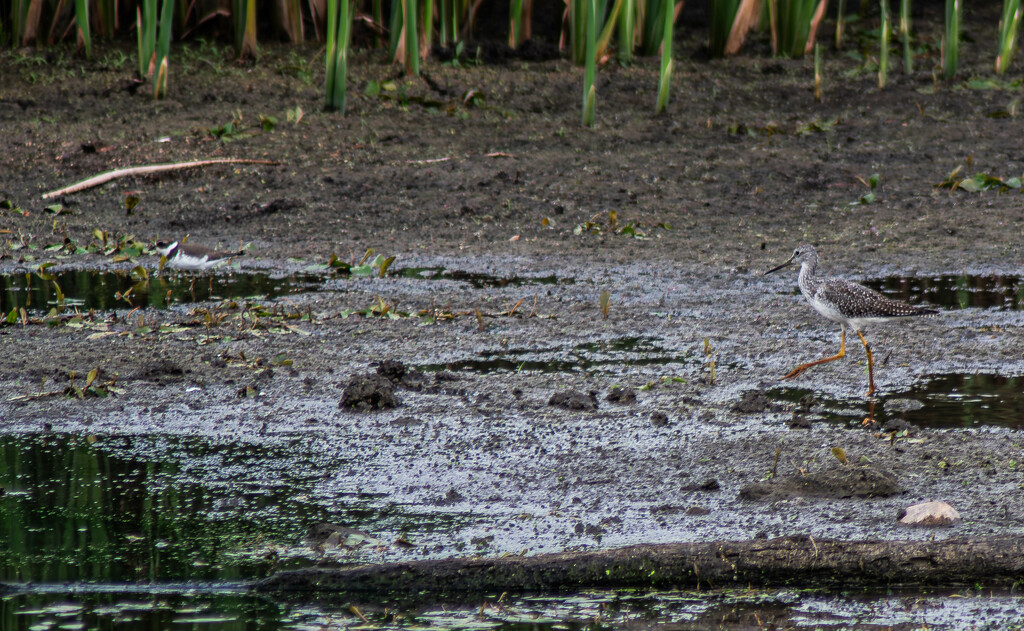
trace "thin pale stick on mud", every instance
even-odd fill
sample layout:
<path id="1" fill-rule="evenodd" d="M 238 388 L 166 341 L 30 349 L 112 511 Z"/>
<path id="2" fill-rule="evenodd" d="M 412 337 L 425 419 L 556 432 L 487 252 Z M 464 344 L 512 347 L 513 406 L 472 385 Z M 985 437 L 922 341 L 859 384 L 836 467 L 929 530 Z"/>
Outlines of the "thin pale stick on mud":
<path id="1" fill-rule="evenodd" d="M 221 164 L 250 164 L 279 165 L 277 161 L 250 159 L 221 158 L 215 159 L 175 163 L 160 164 L 137 167 L 132 167 L 105 172 L 66 187 L 48 192 L 43 194 L 41 198 L 46 199 L 58 196 L 77 192 L 103 184 L 109 181 L 123 177 L 155 173 Z"/>

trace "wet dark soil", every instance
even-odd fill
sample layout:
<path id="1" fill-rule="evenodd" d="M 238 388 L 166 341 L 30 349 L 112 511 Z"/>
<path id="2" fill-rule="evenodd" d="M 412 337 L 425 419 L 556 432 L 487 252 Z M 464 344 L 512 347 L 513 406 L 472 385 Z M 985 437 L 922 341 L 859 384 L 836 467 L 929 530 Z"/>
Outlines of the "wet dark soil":
<path id="1" fill-rule="evenodd" d="M 426 63 L 427 80 L 400 77 L 376 50 L 356 54 L 347 116 L 322 112 L 318 51 L 267 47 L 257 63 L 235 64 L 214 44 L 188 44 L 174 50 L 168 99 L 156 103 L 130 85 L 133 65 L 111 50 L 86 63 L 60 51 L 0 54 L 0 271 L 24 273 L 52 260 L 59 269 L 156 269 L 157 257 L 58 251 L 67 238 L 85 249 L 103 232 L 144 242 L 180 239 L 225 250 L 247 246 L 247 256 L 214 277 L 249 272 L 320 273 L 325 290 L 266 301 L 179 302 L 163 310 L 119 307 L 76 318 L 69 312 L 0 328 L 0 432 L 58 431 L 107 437 L 128 434 L 214 435 L 243 443 L 290 435 L 320 450 L 345 450 L 343 470 L 325 470 L 321 501 L 353 485 L 383 506 L 413 506 L 459 518 L 438 531 L 409 533 L 414 545 L 375 550 L 383 559 L 445 556 L 472 549 L 486 554 L 803 534 L 844 539 L 967 536 L 1020 532 L 1021 434 L 1006 428 L 933 429 L 917 424 L 892 433 L 871 425 L 863 351 L 853 342 L 846 359 L 812 369 L 790 384 L 848 406 L 850 423 L 832 422 L 773 393 L 793 365 L 835 353 L 840 332 L 811 311 L 794 291 L 796 275 L 761 276 L 802 242 L 817 244 L 825 266 L 846 279 L 1020 273 L 1022 192 L 971 192 L 937 187 L 954 169 L 1009 178 L 1022 172 L 1019 78 L 991 78 L 993 16 L 969 14 L 961 77 L 948 83 L 936 79 L 940 19 L 923 15 L 916 72 L 894 70 L 884 91 L 858 44 L 824 54 L 824 101 L 813 100 L 811 61 L 776 59 L 755 54 L 707 61 L 701 31 L 680 28 L 670 112 L 655 116 L 657 60 L 605 66 L 599 74 L 596 126 L 580 127 L 581 71 L 563 60 L 486 65 Z M 1024 333 L 1020 311 L 973 308 L 872 328 L 880 408 L 933 375 L 1024 375 Z M 111 168 L 216 157 L 267 158 L 279 166 L 220 166 L 116 182 L 57 199 L 61 209 L 46 210 L 40 194 Z M 899 509 L 932 498 L 952 503 L 964 521 L 937 534 L 898 526 Z M 850 481 L 824 493 L 770 493 L 767 501 L 742 501 L 741 488 L 811 476 Z M 367 250 L 394 259 L 385 276 L 329 273 L 329 257 L 358 266 Z M 55 396 L 98 366 L 104 371 L 102 397 Z M 484 284 L 401 272 L 424 268 L 516 281 Z M 893 493 L 859 492 L 866 480 L 850 471 L 884 471 Z M 376 369 L 389 360 L 424 372 L 414 386 Z M 370 532 L 391 542 L 400 532 Z"/>

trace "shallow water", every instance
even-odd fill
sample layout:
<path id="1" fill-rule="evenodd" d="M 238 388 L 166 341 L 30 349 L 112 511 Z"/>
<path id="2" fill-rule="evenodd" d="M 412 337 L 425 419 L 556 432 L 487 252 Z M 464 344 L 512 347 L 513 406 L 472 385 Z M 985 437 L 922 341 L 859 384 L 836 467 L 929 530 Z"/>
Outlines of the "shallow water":
<path id="1" fill-rule="evenodd" d="M 874 406 L 862 397 L 845 400 L 831 399 L 802 388 L 779 388 L 768 391 L 769 398 L 796 404 L 799 412 L 803 407 L 812 417 L 817 416 L 833 421 L 861 423 L 863 419 L 871 417 L 880 423 L 895 419 L 902 419 L 916 426 L 944 429 L 991 426 L 1019 429 L 1024 428 L 1024 377 L 1013 377 L 984 373 L 971 374 L 944 374 L 928 376 L 905 392 L 876 395 Z"/>
<path id="2" fill-rule="evenodd" d="M 636 591 L 589 591 L 576 594 L 516 597 L 484 597 L 469 605 L 390 606 L 385 603 L 304 604 L 279 603 L 219 585 L 175 585 L 152 586 L 147 590 L 123 590 L 114 585 L 94 585 L 73 593 L 45 588 L 0 598 L 0 621 L 5 629 L 115 629 L 133 631 L 173 628 L 274 631 L 317 631 L 352 628 L 409 629 L 492 629 L 502 631 L 574 631 L 578 629 L 672 629 L 676 630 L 789 628 L 794 629 L 948 630 L 970 628 L 1009 629 L 1024 623 L 1024 614 L 1019 613 L 1021 598 L 1011 594 L 948 590 L 928 593 L 836 594 L 787 590 Z"/>
<path id="3" fill-rule="evenodd" d="M 916 304 L 924 304 L 953 309 L 978 308 L 1008 310 L 1017 310 L 1024 307 L 1024 287 L 1020 282 L 1020 277 L 1011 275 L 991 275 L 985 276 L 963 274 L 959 275 L 921 276 L 893 276 L 865 281 L 863 284 L 896 299 Z"/>
<path id="4" fill-rule="evenodd" d="M 217 631 L 252 629 L 263 631 L 328 629 L 373 626 L 380 628 L 545 630 L 633 628 L 718 629 L 786 628 L 937 629 L 960 629 L 965 619 L 1002 627 L 1023 623 L 1017 596 L 959 592 L 896 594 L 833 594 L 787 590 L 639 591 L 590 591 L 572 594 L 504 597 L 494 593 L 463 605 L 379 603 L 293 605 L 250 594 L 246 585 L 274 570 L 311 565 L 326 556 L 333 562 L 369 558 L 355 550 L 396 544 L 367 537 L 351 546 L 319 549 L 300 542 L 309 525 L 323 521 L 357 525 L 371 532 L 406 532 L 415 541 L 434 529 L 443 534 L 458 531 L 457 516 L 438 513 L 417 515 L 398 505 L 383 509 L 374 493 L 337 494 L 327 499 L 317 492 L 324 470 L 345 471 L 344 449 L 328 456 L 287 437 L 263 440 L 260 446 L 206 438 L 176 438 L 160 435 L 109 437 L 41 434 L 0 437 L 0 573 L 17 590 L 0 596 L 0 628 L 5 630 L 202 628 Z"/>
<path id="5" fill-rule="evenodd" d="M 135 273 L 126 271 L 106 272 L 83 270 L 69 270 L 53 273 L 53 280 L 45 279 L 34 273 L 19 273 L 0 275 L 0 313 L 7 314 L 14 308 L 25 308 L 30 311 L 45 311 L 62 306 L 68 310 L 94 310 L 132 309 L 137 307 L 162 309 L 177 303 L 211 300 L 257 298 L 271 299 L 286 295 L 313 291 L 322 284 L 323 278 L 310 274 L 295 274 L 276 278 L 266 273 L 218 273 L 202 275 L 179 274 L 165 270 L 163 275 L 144 278 Z"/>

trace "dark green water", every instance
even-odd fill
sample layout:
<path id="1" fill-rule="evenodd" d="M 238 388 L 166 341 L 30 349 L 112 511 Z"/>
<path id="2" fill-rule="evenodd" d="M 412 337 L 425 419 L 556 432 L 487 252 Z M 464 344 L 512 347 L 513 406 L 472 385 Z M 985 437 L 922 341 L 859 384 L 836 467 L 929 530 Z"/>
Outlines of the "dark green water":
<path id="1" fill-rule="evenodd" d="M 1024 428 L 1024 377 L 1012 377 L 982 373 L 978 374 L 946 374 L 929 376 L 906 392 L 877 396 L 873 416 L 880 424 L 897 417 L 917 426 L 936 428 L 954 428 L 996 426 L 1018 429 Z M 824 398 L 807 389 L 781 388 L 767 392 L 770 398 L 796 404 L 808 395 L 819 398 L 820 407 L 814 410 L 810 416 L 820 416 L 833 421 L 858 422 L 872 414 L 868 402 L 861 398 L 840 401 Z"/>
<path id="2" fill-rule="evenodd" d="M 1024 308 L 1024 290 L 1018 276 L 1002 275 L 981 276 L 977 275 L 942 275 L 933 277 L 905 277 L 895 276 L 865 281 L 863 284 L 896 299 L 917 304 L 924 304 L 953 309 L 976 308 L 1015 310 Z"/>
<path id="3" fill-rule="evenodd" d="M 223 631 L 319 631 L 351 628 L 528 631 L 569 631 L 615 629 L 741 629 L 764 628 L 900 628 L 959 629 L 965 620 L 1005 629 L 1023 623 L 1018 596 L 983 592 L 847 595 L 781 590 L 731 590 L 652 592 L 629 590 L 498 598 L 498 594 L 454 606 L 435 603 L 397 608 L 387 603 L 352 603 L 293 604 L 248 594 L 247 581 L 280 569 L 310 565 L 318 561 L 300 541 L 308 526 L 321 520 L 374 530 L 409 531 L 412 539 L 430 528 L 454 533 L 458 526 L 432 514 L 416 514 L 407 507 L 385 507 L 365 493 L 336 493 L 318 501 L 317 486 L 347 470 L 343 452 L 328 456 L 309 448 L 308 440 L 264 439 L 257 445 L 203 438 L 176 438 L 168 436 L 110 437 L 40 434 L 0 438 L 0 573 L 17 591 L 0 594 L 0 628 L 4 631 L 161 631 L 171 629 Z"/>
<path id="4" fill-rule="evenodd" d="M 54 273 L 54 280 L 45 280 L 35 273 L 21 273 L 0 275 L 0 313 L 6 315 L 14 307 L 40 312 L 59 306 L 58 288 L 63 293 L 65 310 L 96 310 L 131 309 L 136 307 L 161 309 L 173 304 L 210 300 L 255 298 L 270 299 L 291 294 L 314 291 L 321 285 L 323 278 L 309 274 L 297 274 L 276 278 L 264 273 L 236 273 L 229 275 L 210 275 L 196 276 L 165 271 L 162 276 L 152 276 L 147 280 L 142 280 L 128 272 L 66 271 Z"/>

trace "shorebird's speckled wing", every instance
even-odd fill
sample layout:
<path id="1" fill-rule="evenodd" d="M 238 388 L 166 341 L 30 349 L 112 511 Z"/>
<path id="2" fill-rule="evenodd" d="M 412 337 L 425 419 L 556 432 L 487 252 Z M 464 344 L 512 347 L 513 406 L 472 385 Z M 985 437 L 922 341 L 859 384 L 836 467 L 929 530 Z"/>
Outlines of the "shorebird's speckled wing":
<path id="1" fill-rule="evenodd" d="M 926 315 L 938 313 L 937 311 L 908 304 L 888 297 L 874 290 L 852 282 L 836 279 L 829 279 L 824 281 L 815 294 L 818 300 L 832 307 L 848 319 L 888 318 Z"/>

